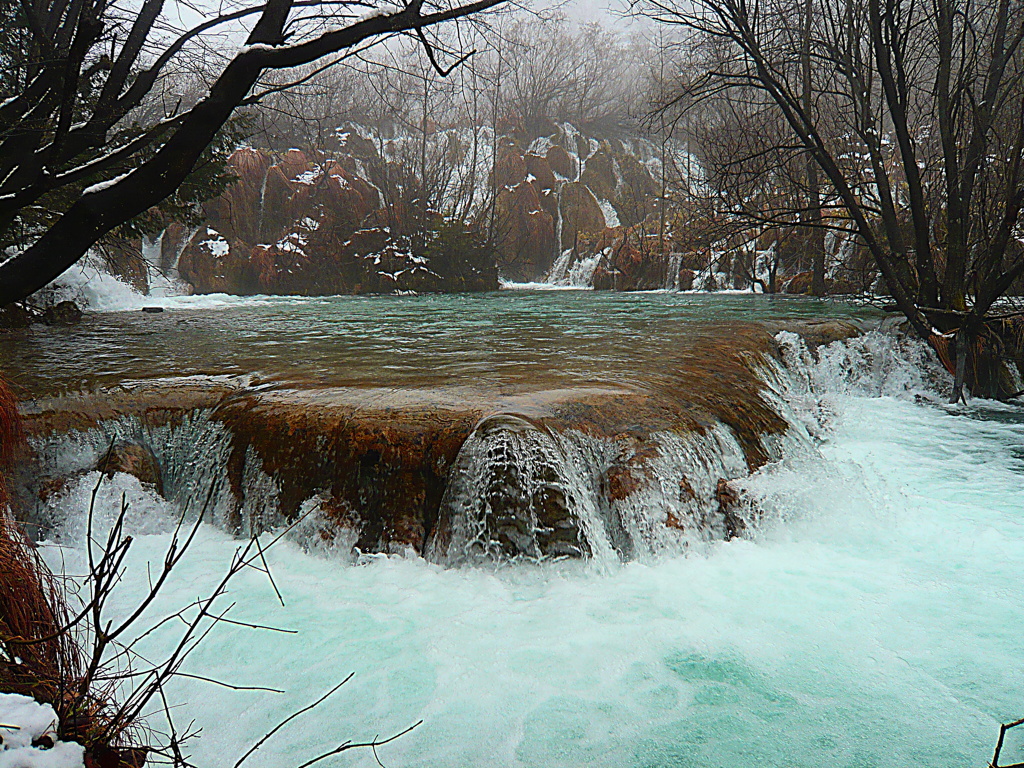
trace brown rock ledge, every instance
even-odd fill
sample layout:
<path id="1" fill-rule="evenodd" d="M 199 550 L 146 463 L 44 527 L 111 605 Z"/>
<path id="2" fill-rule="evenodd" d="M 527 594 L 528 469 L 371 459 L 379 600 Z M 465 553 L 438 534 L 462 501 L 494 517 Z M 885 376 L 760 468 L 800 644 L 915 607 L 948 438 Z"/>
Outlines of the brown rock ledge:
<path id="1" fill-rule="evenodd" d="M 448 529 L 450 521 L 441 520 L 443 502 L 460 449 L 482 419 L 500 414 L 512 415 L 551 434 L 570 430 L 615 443 L 618 455 L 602 471 L 600 504 L 611 509 L 652 480 L 649 467 L 660 451 L 657 434 L 703 435 L 720 424 L 727 426 L 740 445 L 748 473 L 771 458 L 765 437 L 784 433 L 789 425 L 773 410 L 758 372 L 778 350 L 773 334 L 784 327 L 805 336 L 813 346 L 860 333 L 850 322 L 830 321 L 821 323 L 725 324 L 689 345 L 658 371 L 638 371 L 635 382 L 580 382 L 579 386 L 481 387 L 366 388 L 272 389 L 245 386 L 241 381 L 197 378 L 137 382 L 95 392 L 36 400 L 21 406 L 26 433 L 37 442 L 72 433 L 92 433 L 98 442 L 122 436 L 110 424 L 136 423 L 139 443 L 182 427 L 188 418 L 201 413 L 212 428 L 222 428 L 230 441 L 223 473 L 230 489 L 227 525 L 240 532 L 248 527 L 242 515 L 256 489 L 247 485 L 256 458 L 259 470 L 275 481 L 278 515 L 294 520 L 305 501 L 317 495 L 323 512 L 340 527 L 351 530 L 360 551 L 391 551 L 407 547 L 423 553 L 436 529 Z M 566 505 L 548 493 L 529 514 L 549 529 L 568 526 Z M 27 496 L 38 498 L 46 468 L 26 466 Z M 679 497 L 693 498 L 695 492 L 684 476 Z M 666 527 L 683 529 L 679 519 L 667 511 Z M 166 477 L 160 479 L 169 497 L 179 492 Z M 567 539 L 562 535 L 556 550 L 539 554 L 566 553 Z M 146 445 L 160 461 L 165 445 Z M 708 503 L 717 506 L 713 488 Z"/>

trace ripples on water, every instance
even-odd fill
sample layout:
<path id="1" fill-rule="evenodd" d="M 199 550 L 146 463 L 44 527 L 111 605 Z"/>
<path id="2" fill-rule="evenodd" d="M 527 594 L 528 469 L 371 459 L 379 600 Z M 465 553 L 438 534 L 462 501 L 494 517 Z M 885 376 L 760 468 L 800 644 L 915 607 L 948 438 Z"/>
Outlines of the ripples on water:
<path id="1" fill-rule="evenodd" d="M 0 357 L 24 392 L 75 390 L 133 379 L 202 374 L 257 374 L 270 383 L 339 386 L 420 386 L 430 384 L 518 384 L 542 377 L 549 382 L 631 379 L 638 368 L 650 368 L 671 359 L 680 343 L 714 323 L 770 318 L 879 317 L 878 311 L 799 297 L 727 296 L 692 294 L 609 294 L 586 291 L 506 291 L 488 294 L 402 297 L 260 298 L 227 300 L 214 308 L 193 308 L 211 303 L 207 296 L 163 300 L 170 308 L 160 315 L 131 311 L 90 314 L 80 326 L 59 329 L 42 326 L 0 335 Z"/>

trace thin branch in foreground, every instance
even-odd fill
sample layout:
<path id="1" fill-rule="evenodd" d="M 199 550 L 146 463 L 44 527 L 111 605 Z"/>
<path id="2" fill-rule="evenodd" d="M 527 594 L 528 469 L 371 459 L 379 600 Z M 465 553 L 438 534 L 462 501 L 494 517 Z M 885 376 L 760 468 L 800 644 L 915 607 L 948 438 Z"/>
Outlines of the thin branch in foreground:
<path id="1" fill-rule="evenodd" d="M 210 683 L 233 690 L 240 691 L 257 691 L 282 694 L 286 692 L 284 690 L 261 686 L 241 686 L 228 683 L 207 677 L 178 671 L 174 673 L 176 677 L 188 678 Z"/>
<path id="2" fill-rule="evenodd" d="M 989 768 L 1024 768 L 1024 763 L 1015 763 L 1011 765 L 1001 766 L 999 763 L 1000 754 L 1003 746 L 1006 733 L 1010 730 L 1024 724 L 1024 717 L 1010 723 L 1000 725 L 1000 730 L 992 760 L 990 764 Z"/>
<path id="3" fill-rule="evenodd" d="M 233 768 L 238 768 L 267 741 L 282 728 L 290 722 L 305 713 L 315 708 L 332 695 L 353 678 L 354 673 L 350 673 L 347 677 L 314 702 L 307 706 L 294 712 L 279 723 L 260 739 L 234 764 Z"/>
<path id="4" fill-rule="evenodd" d="M 423 723 L 425 721 L 421 720 L 402 731 L 382 741 L 378 741 L 375 736 L 374 741 L 361 743 L 346 742 L 340 745 L 336 748 L 298 766 L 298 768 L 308 768 L 314 764 L 328 757 L 353 749 L 369 747 L 373 749 L 376 757 L 376 747 L 390 743 L 407 734 Z"/>

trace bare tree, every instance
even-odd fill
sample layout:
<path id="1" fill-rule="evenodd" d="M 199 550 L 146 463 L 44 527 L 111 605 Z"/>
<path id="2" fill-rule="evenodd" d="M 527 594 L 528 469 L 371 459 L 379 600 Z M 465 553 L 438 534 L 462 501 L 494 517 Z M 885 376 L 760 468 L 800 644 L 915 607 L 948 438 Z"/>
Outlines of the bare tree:
<path id="1" fill-rule="evenodd" d="M 966 384 L 977 395 L 1007 397 L 1017 394 L 1005 357 L 1020 358 L 1018 333 L 1005 333 L 1005 320 L 989 313 L 1024 270 L 1019 213 L 1024 200 L 1024 51 L 1024 15 L 1016 0 L 985 0 L 965 6 L 953 0 L 817 0 L 796 9 L 790 0 L 700 0 L 693 4 L 644 0 L 645 12 L 658 21 L 683 28 L 693 41 L 716 40 L 723 55 L 720 64 L 708 71 L 702 84 L 708 93 L 760 92 L 787 128 L 788 142 L 810 158 L 868 249 L 898 307 L 921 337 L 929 340 L 956 375 L 955 398 Z M 812 98 L 807 99 L 807 59 L 813 63 Z"/>
<path id="2" fill-rule="evenodd" d="M 52 221 L 0 265 L 0 307 L 33 293 L 73 264 L 103 235 L 159 203 L 186 179 L 200 155 L 237 108 L 283 86 L 258 86 L 266 70 L 285 70 L 353 51 L 394 34 L 412 34 L 424 45 L 433 64 L 440 67 L 424 30 L 443 22 L 476 14 L 499 4 L 502 0 L 478 0 L 465 4 L 425 6 L 424 0 L 413 0 L 398 9 L 361 0 L 270 0 L 264 5 L 241 6 L 186 30 L 168 29 L 163 0 L 145 0 L 139 9 L 110 0 L 29 0 L 5 11 L 23 46 L 7 45 L 8 55 L 0 61 L 12 73 L 0 111 L 0 229 L 5 231 L 35 207 L 56 208 Z M 183 51 L 229 24 L 249 24 L 244 44 L 226 61 L 202 98 L 189 108 L 174 107 L 160 121 L 140 127 L 132 116 Z"/>

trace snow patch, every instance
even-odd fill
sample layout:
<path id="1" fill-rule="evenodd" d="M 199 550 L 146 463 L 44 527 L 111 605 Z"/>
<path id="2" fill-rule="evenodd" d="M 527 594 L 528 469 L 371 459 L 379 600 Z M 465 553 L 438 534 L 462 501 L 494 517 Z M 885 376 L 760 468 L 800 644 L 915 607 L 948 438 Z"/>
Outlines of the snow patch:
<path id="1" fill-rule="evenodd" d="M 621 223 L 613 204 L 607 200 L 600 199 L 598 202 L 603 213 L 606 227 L 609 228 L 619 227 Z"/>
<path id="2" fill-rule="evenodd" d="M 50 704 L 42 704 L 29 697 L 17 694 L 0 694 L 0 734 L 4 738 L 0 747 L 0 768 L 84 768 L 84 748 L 78 743 L 58 741 L 56 737 L 59 722 L 55 712 Z M 46 745 L 52 743 L 52 747 L 34 747 L 33 742 L 37 742 L 47 736 Z"/>
<path id="3" fill-rule="evenodd" d="M 221 258 L 227 255 L 230 250 L 230 245 L 217 231 L 207 227 L 207 233 L 210 237 L 200 243 L 202 247 L 206 248 L 210 253 L 216 257 Z"/>

